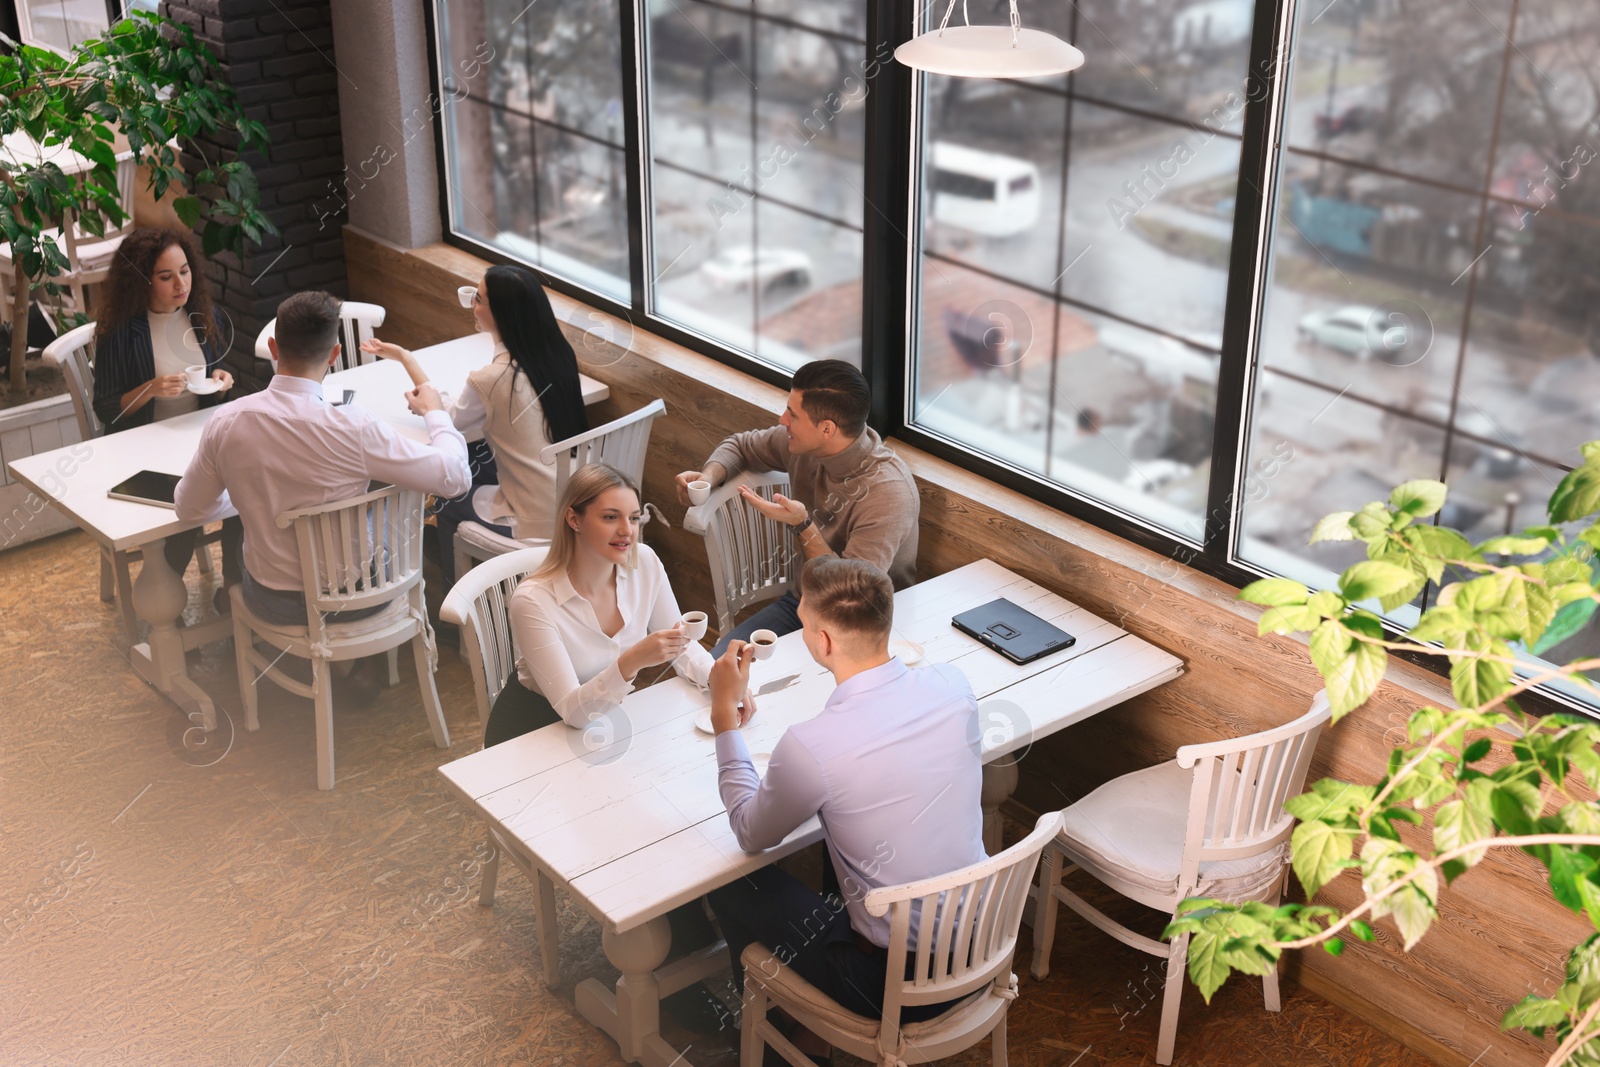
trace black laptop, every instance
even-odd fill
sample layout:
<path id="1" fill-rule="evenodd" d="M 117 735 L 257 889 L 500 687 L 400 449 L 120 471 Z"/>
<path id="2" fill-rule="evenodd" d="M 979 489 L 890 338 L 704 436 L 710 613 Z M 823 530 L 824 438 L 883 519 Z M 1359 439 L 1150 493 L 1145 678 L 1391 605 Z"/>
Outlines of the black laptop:
<path id="1" fill-rule="evenodd" d="M 1076 638 L 1006 599 L 1001 598 L 955 616 L 951 623 L 958 629 L 983 643 L 1015 663 L 1022 664 L 1074 645 Z"/>

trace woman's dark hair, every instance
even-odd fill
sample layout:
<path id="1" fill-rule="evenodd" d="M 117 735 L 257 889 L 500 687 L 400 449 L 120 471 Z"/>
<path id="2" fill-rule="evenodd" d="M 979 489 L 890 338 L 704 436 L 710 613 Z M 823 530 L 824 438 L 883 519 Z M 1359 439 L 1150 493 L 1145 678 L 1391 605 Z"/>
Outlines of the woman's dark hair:
<path id="1" fill-rule="evenodd" d="M 496 265 L 488 269 L 485 276 L 486 299 L 497 330 L 516 367 L 525 375 L 542 408 L 548 440 L 556 443 L 589 430 L 575 353 L 561 330 L 539 278 L 532 272 L 517 266 Z"/>
<path id="2" fill-rule="evenodd" d="M 132 319 L 148 312 L 154 265 L 166 250 L 176 244 L 182 249 L 191 271 L 191 286 L 185 308 L 198 342 L 214 342 L 215 322 L 211 296 L 202 261 L 190 237 L 182 232 L 140 227 L 125 236 L 112 258 L 105 288 L 104 305 L 98 317 L 96 339 L 102 338 L 126 325 Z"/>

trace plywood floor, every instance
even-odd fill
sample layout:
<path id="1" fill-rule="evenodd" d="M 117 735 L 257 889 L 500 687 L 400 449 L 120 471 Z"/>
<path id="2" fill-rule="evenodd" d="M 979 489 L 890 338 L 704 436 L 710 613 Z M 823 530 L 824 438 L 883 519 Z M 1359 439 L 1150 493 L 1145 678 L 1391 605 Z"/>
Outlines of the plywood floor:
<path id="1" fill-rule="evenodd" d="M 594 922 L 561 901 L 563 985 L 551 991 L 540 982 L 532 894 L 518 871 L 506 870 L 494 908 L 475 903 L 483 833 L 433 769 L 478 747 L 471 681 L 451 649 L 444 649 L 437 681 L 454 742 L 449 753 L 433 748 L 411 675 L 367 710 L 336 710 L 337 789 L 315 789 L 311 704 L 266 686 L 257 734 L 244 733 L 230 649 L 224 642 L 194 653 L 190 669 L 227 711 L 219 738 L 198 744 L 185 717 L 135 677 L 119 646 L 112 610 L 98 601 L 96 550 L 76 532 L 0 555 L 0 1065 L 30 1065 L 617 1064 L 616 1046 L 574 1013 L 573 986 L 584 977 L 612 978 Z M 1152 1063 L 1160 966 L 1064 917 L 1051 978 L 1022 978 L 1022 996 L 1010 1014 L 1012 1065 L 1136 1065 Z M 1256 986 L 1239 981 L 1207 1007 L 1188 990 L 1177 1053 L 1178 1064 L 1424 1067 L 1427 1061 L 1310 994 L 1288 985 L 1282 1014 L 1265 1013 Z M 691 1065 L 733 1067 L 737 1035 L 698 1038 L 668 1028 Z M 988 1064 L 982 1047 L 949 1063 Z M 211 591 L 190 572 L 195 605 Z"/>

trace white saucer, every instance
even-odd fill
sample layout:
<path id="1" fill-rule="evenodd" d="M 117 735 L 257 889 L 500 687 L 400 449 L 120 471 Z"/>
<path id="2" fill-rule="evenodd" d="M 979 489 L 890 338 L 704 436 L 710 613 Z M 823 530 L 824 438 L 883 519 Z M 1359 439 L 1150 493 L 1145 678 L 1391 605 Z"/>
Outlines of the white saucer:
<path id="1" fill-rule="evenodd" d="M 715 733 L 712 724 L 710 707 L 708 706 L 697 713 L 694 720 L 694 725 L 697 730 L 705 734 L 713 736 Z"/>
<path id="2" fill-rule="evenodd" d="M 210 395 L 219 391 L 220 387 L 220 382 L 213 378 L 208 378 L 203 381 L 199 387 L 191 383 L 185 383 L 188 390 L 197 395 Z"/>
<path id="3" fill-rule="evenodd" d="M 919 665 L 925 657 L 925 651 L 919 643 L 907 640 L 895 640 L 888 643 L 888 650 L 891 655 L 900 659 L 906 666 L 911 667 Z"/>
<path id="4" fill-rule="evenodd" d="M 772 754 L 769 752 L 757 752 L 750 754 L 750 758 L 758 775 L 764 777 L 767 771 Z"/>

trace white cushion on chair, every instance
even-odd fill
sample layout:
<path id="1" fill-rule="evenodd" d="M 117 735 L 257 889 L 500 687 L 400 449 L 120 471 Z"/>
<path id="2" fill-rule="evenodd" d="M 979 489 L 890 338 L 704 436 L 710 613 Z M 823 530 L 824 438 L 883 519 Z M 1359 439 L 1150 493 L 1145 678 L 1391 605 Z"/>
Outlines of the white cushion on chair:
<path id="1" fill-rule="evenodd" d="M 1065 826 L 1056 842 L 1071 859 L 1105 882 L 1144 889 L 1145 894 L 1176 898 L 1194 773 L 1174 760 L 1116 778 L 1063 810 Z M 1263 893 L 1281 877 L 1287 844 L 1263 854 L 1243 859 L 1202 862 L 1195 895 L 1245 901 Z"/>
<path id="2" fill-rule="evenodd" d="M 516 539 L 504 536 L 476 522 L 466 521 L 458 526 L 455 535 L 458 544 L 469 546 L 477 551 L 467 553 L 474 558 L 490 558 L 510 552 L 532 547 L 549 547 L 549 539 Z"/>

